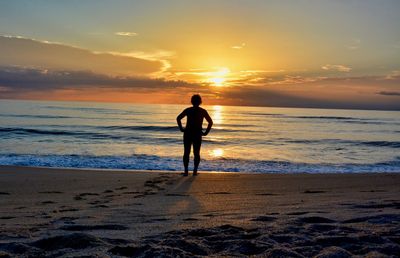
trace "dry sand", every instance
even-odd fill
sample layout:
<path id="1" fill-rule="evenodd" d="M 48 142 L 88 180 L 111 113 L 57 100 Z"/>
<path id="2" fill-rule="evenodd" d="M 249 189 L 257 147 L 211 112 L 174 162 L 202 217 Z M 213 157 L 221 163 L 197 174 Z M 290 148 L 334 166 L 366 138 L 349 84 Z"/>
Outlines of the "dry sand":
<path id="1" fill-rule="evenodd" d="M 0 257 L 14 256 L 23 257 L 112 257 L 127 256 L 140 257 L 169 256 L 173 257 L 218 256 L 303 257 L 400 257 L 400 174 L 250 174 L 228 173 L 201 173 L 196 177 L 184 177 L 177 173 L 167 172 L 114 171 L 13 167 L 0 167 Z"/>

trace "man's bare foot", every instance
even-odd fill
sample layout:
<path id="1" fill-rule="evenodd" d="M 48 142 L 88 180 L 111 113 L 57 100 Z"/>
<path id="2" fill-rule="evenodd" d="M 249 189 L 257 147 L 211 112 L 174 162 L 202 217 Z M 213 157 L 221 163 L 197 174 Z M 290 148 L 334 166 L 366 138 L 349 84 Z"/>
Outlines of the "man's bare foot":
<path id="1" fill-rule="evenodd" d="M 193 176 L 197 176 L 199 174 L 197 172 L 193 172 Z"/>
<path id="2" fill-rule="evenodd" d="M 188 172 L 183 172 L 185 173 L 181 173 L 181 175 L 186 176 L 188 176 Z"/>

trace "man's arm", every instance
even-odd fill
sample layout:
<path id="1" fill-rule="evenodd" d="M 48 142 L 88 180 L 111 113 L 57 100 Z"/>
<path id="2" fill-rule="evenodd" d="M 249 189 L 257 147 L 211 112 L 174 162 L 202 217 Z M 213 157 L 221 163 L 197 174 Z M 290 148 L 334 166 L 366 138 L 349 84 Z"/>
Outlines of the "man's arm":
<path id="1" fill-rule="evenodd" d="M 203 134 L 203 136 L 209 135 L 208 134 L 210 131 L 212 127 L 213 123 L 213 121 L 209 115 L 207 111 L 205 111 L 205 116 L 204 116 L 206 120 L 208 123 L 208 125 L 206 130 Z"/>
<path id="2" fill-rule="evenodd" d="M 177 116 L 177 123 L 181 132 L 184 132 L 184 129 L 182 125 L 181 121 L 186 115 L 186 108 L 182 113 Z"/>

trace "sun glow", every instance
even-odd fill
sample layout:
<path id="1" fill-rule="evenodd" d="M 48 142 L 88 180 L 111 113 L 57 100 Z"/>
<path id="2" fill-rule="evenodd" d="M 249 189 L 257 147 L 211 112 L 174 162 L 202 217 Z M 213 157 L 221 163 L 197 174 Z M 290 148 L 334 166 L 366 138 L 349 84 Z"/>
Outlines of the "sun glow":
<path id="1" fill-rule="evenodd" d="M 219 148 L 217 149 L 212 150 L 212 155 L 215 157 L 222 157 L 224 153 L 224 150 Z"/>
<path id="2" fill-rule="evenodd" d="M 226 83 L 227 78 L 226 78 L 230 72 L 229 68 L 223 67 L 221 68 L 215 72 L 211 72 L 208 76 L 209 76 L 208 81 L 209 82 L 214 86 L 219 87 L 225 86 L 225 81 Z"/>
<path id="3" fill-rule="evenodd" d="M 225 83 L 225 78 L 221 78 L 221 77 L 219 78 L 210 78 L 210 82 L 214 83 L 213 84 L 213 86 L 219 86 L 217 87 L 223 86 L 224 81 Z"/>

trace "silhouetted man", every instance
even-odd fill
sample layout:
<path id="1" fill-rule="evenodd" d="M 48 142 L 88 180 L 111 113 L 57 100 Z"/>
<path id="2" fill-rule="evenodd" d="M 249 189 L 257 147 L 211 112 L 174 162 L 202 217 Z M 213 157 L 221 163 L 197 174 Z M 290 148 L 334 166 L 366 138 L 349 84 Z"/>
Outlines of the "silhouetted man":
<path id="1" fill-rule="evenodd" d="M 185 170 L 183 175 L 188 176 L 189 155 L 190 157 L 191 146 L 193 145 L 194 160 L 194 164 L 193 175 L 197 175 L 197 172 L 200 161 L 200 151 L 202 140 L 202 136 L 206 136 L 210 132 L 213 122 L 211 118 L 206 110 L 200 107 L 202 100 L 200 95 L 197 94 L 192 96 L 191 101 L 193 107 L 186 108 L 182 113 L 177 116 L 177 121 L 179 128 L 184 134 L 183 140 L 184 144 L 184 149 L 183 162 Z M 207 128 L 205 132 L 203 132 L 202 127 L 204 117 L 207 120 L 208 124 Z M 187 119 L 186 126 L 187 127 L 183 128 L 181 121 L 186 115 Z"/>

